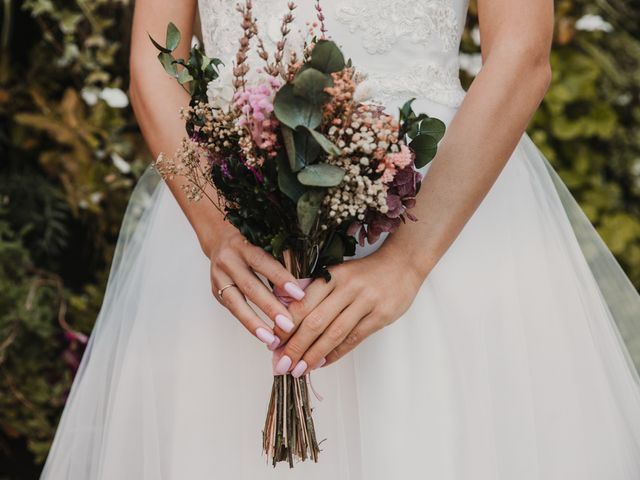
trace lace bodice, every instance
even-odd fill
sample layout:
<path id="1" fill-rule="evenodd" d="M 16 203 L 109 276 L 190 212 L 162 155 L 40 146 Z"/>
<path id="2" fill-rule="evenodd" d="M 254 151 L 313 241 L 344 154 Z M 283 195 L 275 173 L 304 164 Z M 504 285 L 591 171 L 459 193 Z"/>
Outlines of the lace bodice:
<path id="1" fill-rule="evenodd" d="M 321 0 L 330 37 L 343 47 L 344 52 L 353 59 L 354 63 L 367 77 L 362 87 L 374 98 L 383 102 L 414 97 L 427 99 L 452 107 L 458 106 L 465 95 L 459 80 L 458 49 L 465 19 L 468 0 Z M 236 0 L 200 0 L 200 10 L 205 47 L 209 56 L 218 56 L 230 67 L 236 51 L 240 32 L 240 16 L 236 10 Z M 252 0 L 261 38 L 267 43 L 274 44 L 279 38 L 280 21 L 287 8 L 287 0 Z M 295 12 L 297 25 L 290 37 L 290 45 L 302 41 L 305 24 L 316 20 L 314 0 L 298 0 Z M 253 58 L 257 65 L 260 60 Z"/>

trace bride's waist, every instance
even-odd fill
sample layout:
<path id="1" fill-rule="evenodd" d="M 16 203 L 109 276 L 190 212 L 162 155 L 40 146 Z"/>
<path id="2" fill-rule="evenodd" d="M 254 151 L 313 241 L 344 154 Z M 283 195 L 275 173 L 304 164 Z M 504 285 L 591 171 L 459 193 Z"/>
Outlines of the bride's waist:
<path id="1" fill-rule="evenodd" d="M 429 107 L 434 103 L 454 112 L 462 102 L 466 93 L 462 87 L 460 82 L 458 61 L 443 63 L 438 62 L 430 63 L 422 62 L 411 64 L 399 70 L 380 70 L 366 72 L 366 77 L 359 88 L 363 95 L 384 104 L 389 107 L 399 105 L 412 98 L 416 98 L 415 108 L 417 112 L 422 103 Z M 436 115 L 428 111 L 424 111 L 430 115 Z"/>

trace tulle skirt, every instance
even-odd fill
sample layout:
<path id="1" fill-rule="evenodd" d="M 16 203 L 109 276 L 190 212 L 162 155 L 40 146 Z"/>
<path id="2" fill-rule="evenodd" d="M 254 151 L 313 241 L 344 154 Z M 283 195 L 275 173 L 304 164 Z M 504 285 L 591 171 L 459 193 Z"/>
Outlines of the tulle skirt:
<path id="1" fill-rule="evenodd" d="M 211 295 L 208 262 L 174 198 L 153 172 L 148 172 L 135 190 L 123 225 L 104 304 L 76 378 L 43 474 L 44 480 L 214 480 L 302 479 L 373 480 L 406 479 L 461 480 L 636 480 L 640 478 L 640 384 L 632 359 L 640 359 L 639 339 L 640 298 L 560 180 L 526 135 L 484 201 L 423 285 L 409 311 L 389 327 L 372 336 L 342 361 L 313 373 L 313 384 L 325 399 L 314 403 L 317 434 L 323 440 L 319 462 L 272 468 L 261 454 L 261 433 L 272 381 L 270 352 L 250 335 Z M 373 247 L 358 252 L 367 255 Z"/>

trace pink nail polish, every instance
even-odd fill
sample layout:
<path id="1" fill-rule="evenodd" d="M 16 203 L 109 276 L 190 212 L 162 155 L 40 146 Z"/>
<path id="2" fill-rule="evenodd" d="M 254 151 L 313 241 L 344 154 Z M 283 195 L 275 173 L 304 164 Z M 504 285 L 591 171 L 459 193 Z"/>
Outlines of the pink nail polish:
<path id="1" fill-rule="evenodd" d="M 294 325 L 293 321 L 284 315 L 282 314 L 278 314 L 275 318 L 275 323 L 284 331 L 288 333 L 292 331 L 295 325 Z"/>
<path id="2" fill-rule="evenodd" d="M 291 373 L 291 374 L 294 378 L 298 378 L 302 376 L 304 374 L 308 367 L 307 363 L 303 360 L 302 360 L 298 362 L 298 363 Z"/>
<path id="3" fill-rule="evenodd" d="M 271 343 L 268 347 L 269 350 L 272 351 L 276 350 L 280 344 L 281 342 L 280 338 L 276 336 L 274 342 Z"/>
<path id="4" fill-rule="evenodd" d="M 277 375 L 282 375 L 286 374 L 291 366 L 292 361 L 290 357 L 286 355 L 283 355 L 277 363 L 274 369 L 274 373 Z"/>
<path id="5" fill-rule="evenodd" d="M 304 291 L 296 284 L 292 282 L 287 282 L 284 286 L 285 291 L 292 297 L 296 300 L 301 300 L 305 295 Z"/>
<path id="6" fill-rule="evenodd" d="M 326 358 L 322 358 L 319 363 L 318 363 L 314 369 L 318 369 L 322 367 L 326 362 Z"/>
<path id="7" fill-rule="evenodd" d="M 264 343 L 267 345 L 270 345 L 275 341 L 276 337 L 271 332 L 266 329 L 262 327 L 258 327 L 255 332 L 257 337 Z"/>

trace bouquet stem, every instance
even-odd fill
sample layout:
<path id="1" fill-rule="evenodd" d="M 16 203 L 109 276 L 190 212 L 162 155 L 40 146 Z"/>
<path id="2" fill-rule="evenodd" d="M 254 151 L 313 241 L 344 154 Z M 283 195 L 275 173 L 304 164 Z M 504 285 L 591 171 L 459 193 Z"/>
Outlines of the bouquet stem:
<path id="1" fill-rule="evenodd" d="M 294 460 L 304 461 L 310 459 L 317 463 L 320 450 L 316 437 L 309 395 L 308 375 L 297 379 L 288 374 L 275 376 L 263 434 L 263 450 L 274 467 L 279 462 L 288 462 L 290 467 L 293 468 Z"/>

